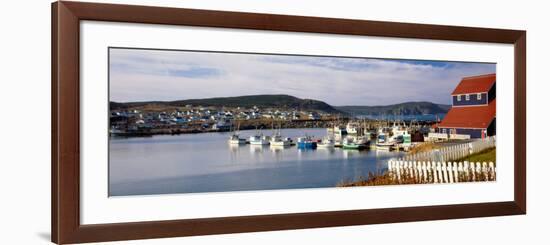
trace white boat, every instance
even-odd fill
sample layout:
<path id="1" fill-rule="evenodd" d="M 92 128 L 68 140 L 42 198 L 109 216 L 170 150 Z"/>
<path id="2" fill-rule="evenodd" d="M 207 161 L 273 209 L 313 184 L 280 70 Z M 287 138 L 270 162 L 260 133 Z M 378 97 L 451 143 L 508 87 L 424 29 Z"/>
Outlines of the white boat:
<path id="1" fill-rule="evenodd" d="M 380 129 L 376 142 L 376 147 L 377 149 L 392 150 L 390 149 L 394 146 L 394 142 L 391 142 L 390 140 L 385 133 L 381 130 Z"/>
<path id="2" fill-rule="evenodd" d="M 394 122 L 394 124 L 392 128 L 392 135 L 389 140 L 389 141 L 397 143 L 402 143 L 403 141 L 403 136 L 408 134 L 408 131 L 405 125 L 398 124 Z"/>
<path id="3" fill-rule="evenodd" d="M 379 150 L 385 150 L 390 151 L 394 145 L 393 143 L 377 143 L 376 145 L 376 149 Z"/>
<path id="4" fill-rule="evenodd" d="M 234 131 L 233 132 L 231 136 L 230 135 L 229 143 L 233 145 L 237 145 L 246 144 L 246 139 L 244 138 L 240 138 L 239 135 L 239 130 L 240 124 L 238 124 L 237 127 L 238 128 Z"/>
<path id="5" fill-rule="evenodd" d="M 291 145 L 291 141 L 290 138 L 284 138 L 279 134 L 281 133 L 277 133 L 275 136 L 271 137 L 270 144 L 272 146 L 289 146 Z"/>
<path id="6" fill-rule="evenodd" d="M 251 136 L 250 135 L 249 141 L 251 145 L 269 145 L 269 139 L 265 137 L 269 137 L 268 136 L 264 136 L 260 133 L 256 133 L 255 135 Z"/>
<path id="7" fill-rule="evenodd" d="M 342 145 L 343 148 L 346 149 L 363 149 L 367 147 L 369 142 L 367 138 L 365 137 L 359 136 L 361 137 L 347 137 L 343 140 Z"/>
<path id="8" fill-rule="evenodd" d="M 336 140 L 335 142 L 334 138 L 330 137 L 326 136 L 328 137 L 324 137 L 321 142 L 316 145 L 320 148 L 334 148 L 336 144 Z"/>
<path id="9" fill-rule="evenodd" d="M 230 136 L 229 143 L 233 145 L 237 145 L 246 144 L 246 139 L 242 138 L 241 139 L 237 133 L 235 133 Z"/>
<path id="10" fill-rule="evenodd" d="M 368 136 L 360 136 L 356 138 L 357 145 L 358 144 L 368 146 L 370 143 L 370 135 Z"/>

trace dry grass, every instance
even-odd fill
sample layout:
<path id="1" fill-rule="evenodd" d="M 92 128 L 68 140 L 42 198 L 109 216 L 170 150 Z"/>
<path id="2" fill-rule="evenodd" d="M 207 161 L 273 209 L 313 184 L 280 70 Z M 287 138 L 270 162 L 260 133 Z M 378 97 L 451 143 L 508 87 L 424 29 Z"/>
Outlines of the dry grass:
<path id="1" fill-rule="evenodd" d="M 423 152 L 429 152 L 433 150 L 441 148 L 441 145 L 431 142 L 424 142 L 412 148 L 411 149 L 408 153 L 409 154 L 415 154 Z"/>
<path id="2" fill-rule="evenodd" d="M 398 177 L 397 173 L 393 172 L 386 171 L 386 172 L 379 174 L 369 172 L 368 177 L 361 176 L 357 180 L 349 181 L 342 181 L 336 185 L 339 187 L 369 186 L 394 185 L 421 184 L 431 184 L 435 183 L 436 177 L 428 171 L 428 176 L 422 177 L 417 176 L 413 173 L 407 172 L 403 172 Z M 458 176 L 458 182 L 475 182 L 496 181 L 496 173 L 487 172 L 489 173 L 476 173 L 472 174 L 460 173 Z"/>
<path id="3" fill-rule="evenodd" d="M 420 184 L 413 178 L 408 178 L 404 179 L 400 182 L 398 182 L 396 176 L 390 172 L 386 172 L 382 174 L 375 174 L 369 171 L 368 177 L 361 176 L 355 181 L 342 181 L 336 185 L 339 187 L 343 187 L 366 186 L 373 186 L 386 185 L 409 184 Z"/>

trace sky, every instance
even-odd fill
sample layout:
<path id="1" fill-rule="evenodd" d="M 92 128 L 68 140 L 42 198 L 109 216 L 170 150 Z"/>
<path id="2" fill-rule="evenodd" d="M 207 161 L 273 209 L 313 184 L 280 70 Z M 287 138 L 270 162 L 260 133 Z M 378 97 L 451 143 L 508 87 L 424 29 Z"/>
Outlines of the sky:
<path id="1" fill-rule="evenodd" d="M 109 70 L 110 101 L 123 102 L 148 101 L 163 101 L 264 94 L 288 94 L 299 98 L 320 100 L 334 106 L 353 105 L 386 105 L 412 101 L 426 101 L 442 104 L 451 104 L 451 93 L 463 77 L 492 73 L 496 73 L 496 64 L 459 62 L 332 57 L 207 52 L 111 48 L 109 52 Z"/>

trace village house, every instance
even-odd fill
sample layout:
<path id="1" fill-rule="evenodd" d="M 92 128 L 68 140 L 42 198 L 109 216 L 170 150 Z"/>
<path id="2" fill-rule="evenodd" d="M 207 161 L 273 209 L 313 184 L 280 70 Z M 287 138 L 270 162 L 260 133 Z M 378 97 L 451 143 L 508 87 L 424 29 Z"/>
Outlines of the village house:
<path id="1" fill-rule="evenodd" d="M 488 136 L 492 136 L 496 134 L 496 74 L 481 75 L 463 78 L 451 94 L 452 98 L 452 106 L 442 121 L 437 126 L 438 133 L 448 135 L 448 138 L 457 138 L 461 139 L 468 138 L 484 138 Z"/>

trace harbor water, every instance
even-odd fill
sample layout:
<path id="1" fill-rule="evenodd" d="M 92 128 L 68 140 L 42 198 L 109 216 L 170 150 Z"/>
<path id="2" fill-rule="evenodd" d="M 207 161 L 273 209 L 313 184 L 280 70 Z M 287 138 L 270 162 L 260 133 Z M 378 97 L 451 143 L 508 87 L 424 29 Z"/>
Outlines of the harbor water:
<path id="1" fill-rule="evenodd" d="M 109 196 L 185 193 L 243 191 L 334 187 L 343 180 L 355 180 L 361 176 L 366 177 L 369 172 L 386 171 L 388 159 L 400 156 L 404 153 L 372 150 L 350 150 L 338 148 L 326 149 L 299 149 L 295 146 L 285 147 L 250 145 L 229 145 L 228 140 L 231 133 L 211 133 L 168 135 L 157 135 L 149 137 L 110 138 L 109 165 Z M 294 138 L 306 135 L 311 135 L 318 139 L 326 135 L 326 128 L 315 129 L 281 129 L 281 135 Z M 240 136 L 248 138 L 256 132 L 253 130 L 240 131 Z M 262 130 L 263 135 L 272 135 L 272 130 Z"/>

